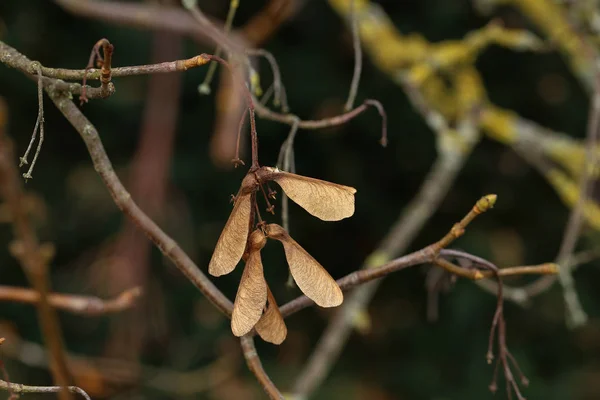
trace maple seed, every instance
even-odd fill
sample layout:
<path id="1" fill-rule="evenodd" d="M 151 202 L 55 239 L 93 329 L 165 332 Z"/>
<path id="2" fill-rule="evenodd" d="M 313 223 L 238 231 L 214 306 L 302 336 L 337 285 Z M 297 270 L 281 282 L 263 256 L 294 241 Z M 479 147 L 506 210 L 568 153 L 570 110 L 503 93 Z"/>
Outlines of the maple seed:
<path id="1" fill-rule="evenodd" d="M 264 278 L 262 260 L 261 262 L 260 251 L 264 246 L 266 242 L 266 238 L 259 228 L 251 233 L 249 240 L 249 250 L 245 268 L 238 289 L 235 300 L 232 314 L 231 325 L 232 332 L 237 336 L 242 336 L 250 332 L 260 319 L 267 301 L 267 285 Z"/>
<path id="2" fill-rule="evenodd" d="M 265 180 L 272 180 L 279 184 L 288 197 L 311 214 L 325 221 L 337 221 L 352 216 L 355 208 L 354 201 L 355 188 L 281 171 L 276 168 L 264 167 L 258 171 L 260 177 L 262 169 Z"/>
<path id="3" fill-rule="evenodd" d="M 285 254 L 291 274 L 301 291 L 318 305 L 322 307 L 332 307 L 339 306 L 343 301 L 343 294 L 337 283 L 321 265 L 293 239 L 289 235 L 282 227 L 276 224 L 270 224 L 266 226 L 267 237 L 278 240 L 283 244 Z"/>
<path id="4" fill-rule="evenodd" d="M 208 268 L 210 274 L 214 276 L 219 276 L 230 273 L 234 269 L 241 259 L 245 249 L 250 227 L 250 223 L 253 198 L 253 193 L 257 185 L 256 177 L 252 174 L 247 174 L 243 181 L 240 189 L 235 199 L 234 207 L 226 224 L 218 240 Z"/>
<path id="5" fill-rule="evenodd" d="M 267 295 L 268 307 L 258 322 L 255 326 L 256 331 L 262 339 L 268 342 L 279 345 L 284 341 L 287 335 L 287 328 L 274 297 L 268 286 L 267 287 Z"/>

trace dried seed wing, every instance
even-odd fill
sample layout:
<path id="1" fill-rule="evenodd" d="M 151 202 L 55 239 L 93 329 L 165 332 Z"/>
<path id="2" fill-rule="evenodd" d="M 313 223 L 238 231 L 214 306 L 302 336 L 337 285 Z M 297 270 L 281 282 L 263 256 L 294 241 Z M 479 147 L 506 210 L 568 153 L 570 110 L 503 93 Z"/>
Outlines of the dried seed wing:
<path id="1" fill-rule="evenodd" d="M 296 283 L 303 293 L 321 307 L 334 307 L 340 305 L 343 301 L 343 294 L 337 283 L 321 265 L 293 239 L 289 235 L 281 226 L 274 224 L 269 224 L 267 228 L 269 237 L 279 240 L 283 244 L 286 257 L 292 275 Z"/>
<path id="2" fill-rule="evenodd" d="M 234 270 L 241 258 L 245 249 L 248 236 L 251 210 L 251 199 L 252 195 L 250 194 L 240 195 L 236 200 L 234 207 L 217 243 L 208 268 L 210 274 L 214 276 L 220 276 L 229 273 Z"/>
<path id="3" fill-rule="evenodd" d="M 355 203 L 354 195 L 357 189 L 350 187 L 341 185 L 321 180 L 280 171 L 273 169 L 273 180 L 279 184 L 288 197 L 311 214 L 325 221 L 336 221 L 354 215 Z"/>
<path id="4" fill-rule="evenodd" d="M 252 330 L 261 317 L 265 305 L 267 300 L 267 287 L 263 272 L 263 267 L 259 251 L 253 251 L 249 255 L 240 283 L 235 300 L 232 314 L 231 325 L 232 332 L 237 336 L 243 336 Z"/>
<path id="5" fill-rule="evenodd" d="M 268 304 L 266 312 L 262 316 L 261 318 L 255 326 L 255 329 L 262 339 L 268 342 L 279 345 L 284 341 L 287 335 L 287 329 L 275 299 L 269 288 L 267 286 L 267 294 Z"/>

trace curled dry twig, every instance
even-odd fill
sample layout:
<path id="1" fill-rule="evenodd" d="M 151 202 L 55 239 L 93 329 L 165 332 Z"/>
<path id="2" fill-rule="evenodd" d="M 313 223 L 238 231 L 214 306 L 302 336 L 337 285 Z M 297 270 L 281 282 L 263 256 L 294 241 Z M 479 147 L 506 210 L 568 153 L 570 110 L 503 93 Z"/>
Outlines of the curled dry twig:
<path id="1" fill-rule="evenodd" d="M 468 264 L 462 269 L 469 270 L 473 270 L 473 267 L 480 267 L 486 269 L 495 276 L 498 286 L 496 309 L 492 321 L 488 342 L 488 349 L 486 356 L 488 364 L 492 364 L 496 353 L 497 357 L 495 363 L 492 381 L 488 387 L 493 394 L 497 391 L 498 387 L 497 381 L 498 371 L 501 367 L 505 379 L 507 396 L 511 400 L 513 391 L 519 400 L 525 400 L 525 397 L 520 393 L 519 383 L 524 386 L 528 386 L 529 382 L 525 375 L 522 372 L 516 360 L 508 348 L 506 340 L 506 321 L 504 315 L 504 302 L 502 278 L 500 273 L 502 270 L 492 263 L 482 258 L 461 251 L 444 249 L 440 253 L 440 257 L 445 257 L 465 260 L 473 265 Z M 516 371 L 518 379 L 518 383 L 512 370 Z M 494 353 L 494 347 L 498 349 Z"/>

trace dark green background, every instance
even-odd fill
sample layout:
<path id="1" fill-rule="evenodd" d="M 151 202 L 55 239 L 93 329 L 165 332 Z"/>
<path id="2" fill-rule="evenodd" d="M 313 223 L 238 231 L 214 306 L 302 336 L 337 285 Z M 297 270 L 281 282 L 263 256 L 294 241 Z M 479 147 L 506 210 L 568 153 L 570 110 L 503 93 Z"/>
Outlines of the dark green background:
<path id="1" fill-rule="evenodd" d="M 426 322 L 425 268 L 417 267 L 389 276 L 371 305 L 372 331 L 365 335 L 354 334 L 316 399 L 487 399 L 493 369 L 484 362 L 488 333 L 496 299 L 469 282 L 459 282 L 452 292 L 441 297 L 439 322 Z M 401 90 L 365 59 L 358 99 L 373 98 L 380 100 L 389 114 L 389 146 L 379 147 L 380 120 L 372 110 L 339 129 L 299 132 L 296 142 L 297 173 L 357 187 L 354 217 L 337 223 L 322 223 L 293 204 L 291 211 L 291 234 L 337 278 L 359 268 L 418 189 L 435 156 L 434 137 Z M 445 201 L 411 247 L 415 250 L 439 238 L 485 193 L 498 193 L 498 207 L 475 221 L 455 246 L 499 263 L 498 254 L 532 264 L 554 260 L 569 212 L 548 184 L 509 148 L 485 138 L 476 148 Z M 47 204 L 47 221 L 40 225 L 40 236 L 58 246 L 51 283 L 57 292 L 94 293 L 89 255 L 119 231 L 122 217 L 104 195 L 99 179 L 93 173 L 76 183 L 82 193 L 101 193 L 84 202 L 71 189 L 75 171 L 93 171 L 81 139 L 46 99 L 46 141 L 28 189 L 40 194 Z M 597 265 L 588 265 L 576 272 L 577 287 L 590 318 L 589 326 L 573 333 L 564 326 L 561 290 L 557 287 L 536 299 L 528 309 L 507 304 L 508 344 L 532 384 L 523 392 L 528 399 L 600 399 L 600 362 L 600 333 Z M 207 69 L 200 68 L 184 73 L 175 154 L 171 167 L 170 195 L 180 198 L 164 228 L 181 242 L 204 271 L 216 240 L 230 210 L 229 194 L 236 191 L 244 171 L 219 169 L 210 162 L 208 146 L 214 123 L 214 96 L 200 97 L 196 89 Z M 344 103 L 353 69 L 353 56 L 348 31 L 325 1 L 310 1 L 265 46 L 279 61 L 292 112 L 304 118 L 318 118 L 324 108 Z M 149 63 L 152 33 L 72 16 L 49 1 L 0 1 L 0 18 L 5 26 L 1 39 L 49 67 L 84 68 L 93 43 L 107 36 L 115 46 L 114 66 Z M 587 118 L 587 97 L 558 54 L 518 54 L 493 46 L 477 61 L 491 100 L 545 126 L 582 138 Z M 155 298 L 166 310 L 168 330 L 148 345 L 144 356 L 147 363 L 176 368 L 181 354 L 193 355 L 183 368 L 206 366 L 214 357 L 215 342 L 232 335 L 225 317 L 208 324 L 210 308 L 200 294 L 154 250 L 152 271 L 165 296 Z M 115 78 L 117 92 L 111 99 L 90 101 L 83 110 L 99 130 L 110 158 L 121 173 L 129 164 L 138 139 L 145 94 L 145 78 Z M 459 38 L 489 22 L 473 10 L 470 1 L 420 0 L 380 2 L 403 33 L 419 32 L 432 41 Z M 257 343 L 266 369 L 281 389 L 288 390 L 326 324 L 329 313 L 310 308 L 288 319 L 289 337 L 281 347 Z M 9 131 L 21 154 L 27 145 L 37 112 L 35 85 L 19 72 L 0 67 L 0 94 L 9 105 Z M 70 351 L 101 356 L 110 318 L 89 318 L 60 314 Z M 299 294 L 285 287 L 287 273 L 281 250 L 269 245 L 263 255 L 267 279 L 281 304 Z M 289 127 L 258 119 L 261 163 L 272 166 Z M 26 340 L 41 340 L 33 307 L 2 304 L 0 318 L 12 321 Z M 23 273 L 5 248 L 12 236 L 8 225 L 0 227 L 1 284 L 27 285 Z M 9 361 L 9 371 L 23 383 L 49 384 L 46 372 Z M 559 102 L 548 102 L 539 90 L 542 78 L 556 74 L 566 92 Z M 261 8 L 264 1 L 242 1 L 235 25 L 240 25 Z M 240 267 L 231 275 L 214 281 L 232 298 L 241 272 Z M 494 14 L 528 28 L 528 22 L 508 7 Z M 186 56 L 214 51 L 186 39 Z M 225 17 L 228 1 L 207 2 L 217 17 Z M 133 391 L 143 398 L 170 398 L 168 394 L 141 388 Z M 261 64 L 266 88 L 271 77 L 265 64 Z M 501 245 L 501 238 L 511 236 L 517 245 Z M 239 373 L 258 388 L 242 366 Z M 590 236 L 582 243 L 588 247 L 596 245 Z M 193 398 L 215 398 L 204 393 Z"/>

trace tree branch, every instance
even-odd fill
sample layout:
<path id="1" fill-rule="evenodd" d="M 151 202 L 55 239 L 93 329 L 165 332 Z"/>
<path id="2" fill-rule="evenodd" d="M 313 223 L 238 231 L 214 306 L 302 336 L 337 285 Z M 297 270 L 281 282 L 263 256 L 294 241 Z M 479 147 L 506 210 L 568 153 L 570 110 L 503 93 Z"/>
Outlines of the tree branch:
<path id="1" fill-rule="evenodd" d="M 284 398 L 275 385 L 266 373 L 263 368 L 255 347 L 253 337 L 250 335 L 241 336 L 241 344 L 244 356 L 246 360 L 249 369 L 256 377 L 271 400 L 284 400 Z"/>
<path id="2" fill-rule="evenodd" d="M 0 389 L 10 391 L 15 394 L 36 393 L 62 393 L 65 389 L 72 393 L 76 393 L 88 400 L 91 400 L 87 393 L 80 388 L 75 386 L 69 386 L 65 387 L 57 386 L 31 386 L 15 383 L 10 383 L 0 379 Z"/>
<path id="3" fill-rule="evenodd" d="M 52 293 L 48 293 L 48 301 L 52 307 L 76 314 L 87 316 L 95 316 L 120 312 L 131 307 L 142 294 L 141 288 L 135 287 L 125 291 L 113 299 L 103 300 L 97 297 L 68 294 Z M 39 304 L 40 300 L 40 296 L 38 292 L 32 289 L 15 287 L 0 285 L 0 301 L 33 304 Z"/>
<path id="4" fill-rule="evenodd" d="M 51 370 L 55 383 L 62 387 L 70 386 L 70 376 L 63 353 L 64 346 L 61 329 L 56 313 L 48 299 L 50 288 L 48 276 L 49 262 L 53 253 L 53 246 L 45 244 L 40 244 L 36 233 L 23 202 L 24 195 L 21 180 L 12 149 L 12 144 L 4 134 L 4 129 L 7 119 L 5 106 L 0 102 L 0 147 L 0 193 L 5 200 L 11 215 L 12 228 L 15 240 L 10 247 L 12 253 L 21 265 L 31 285 L 39 296 L 37 304 L 38 318 L 43 336 L 51 354 Z M 59 398 L 63 400 L 73 399 L 71 392 L 58 388 Z"/>

